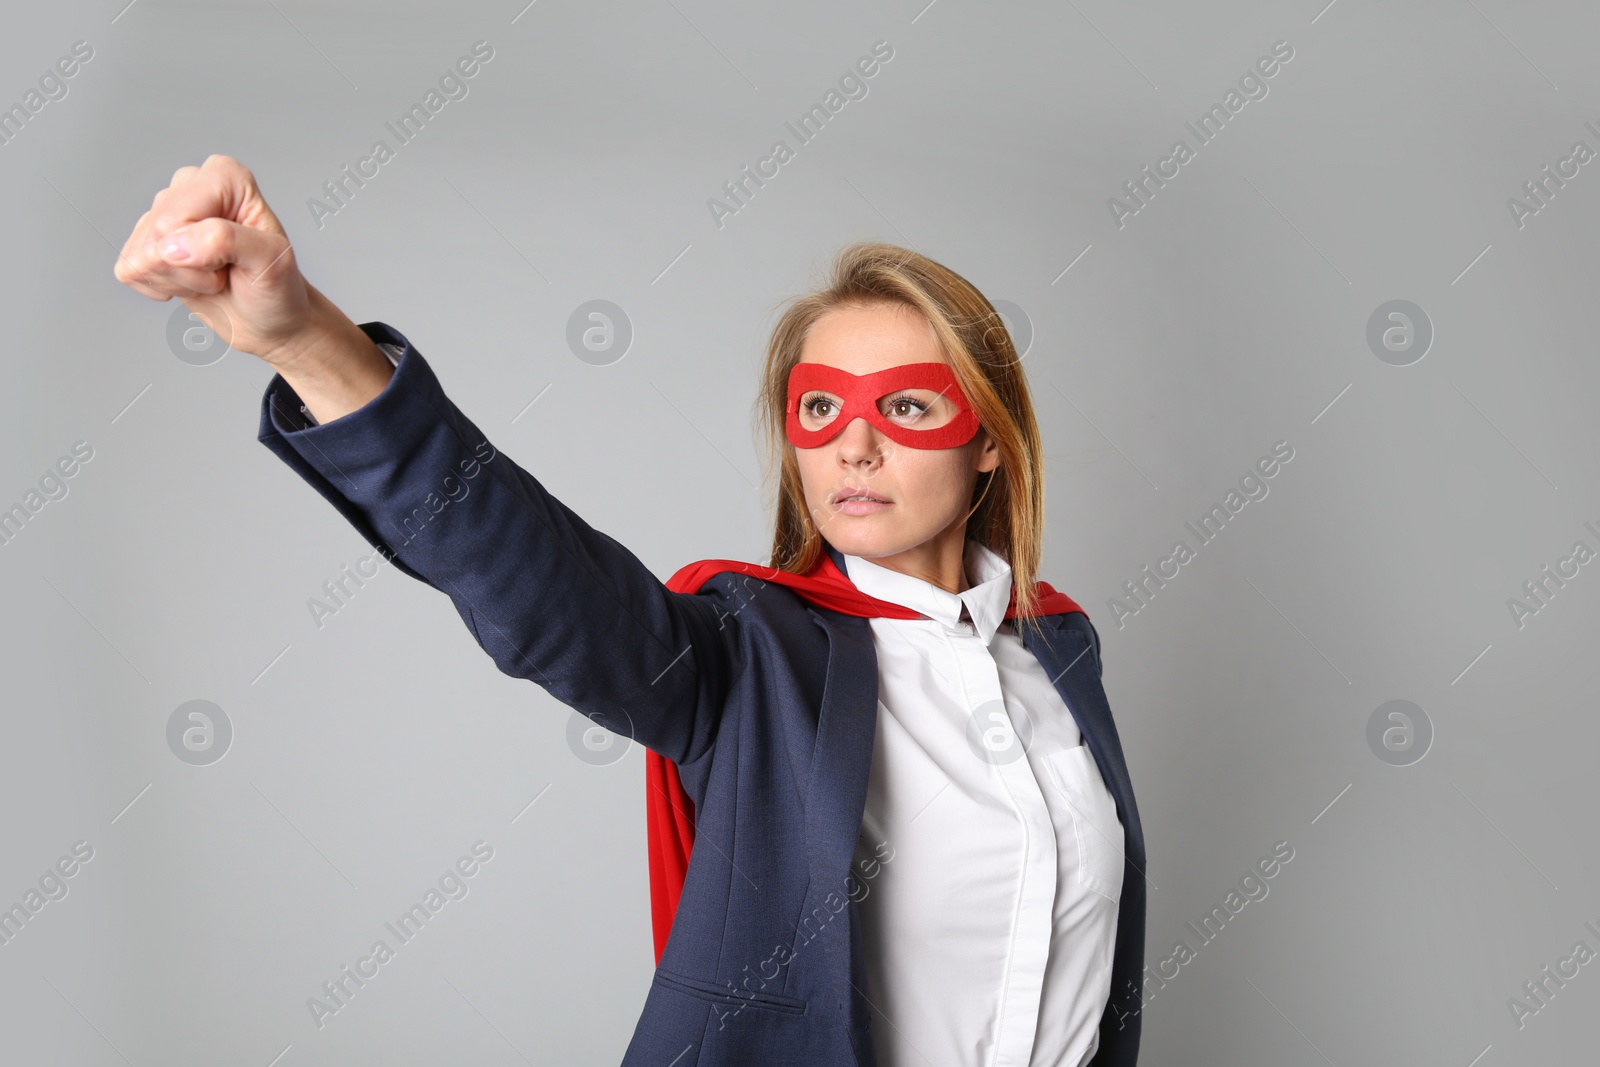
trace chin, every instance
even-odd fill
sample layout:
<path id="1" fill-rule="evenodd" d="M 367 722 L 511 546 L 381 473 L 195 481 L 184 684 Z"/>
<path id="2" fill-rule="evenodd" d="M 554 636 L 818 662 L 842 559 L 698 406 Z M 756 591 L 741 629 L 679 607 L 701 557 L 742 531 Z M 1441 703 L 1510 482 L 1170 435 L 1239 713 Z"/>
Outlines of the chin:
<path id="1" fill-rule="evenodd" d="M 868 528 L 871 517 L 849 517 L 850 526 L 831 529 L 823 535 L 830 544 L 844 554 L 864 558 L 871 558 L 894 554 L 914 546 L 915 542 L 903 543 L 905 539 L 889 528 Z M 835 519 L 835 524 L 839 523 L 841 519 Z"/>

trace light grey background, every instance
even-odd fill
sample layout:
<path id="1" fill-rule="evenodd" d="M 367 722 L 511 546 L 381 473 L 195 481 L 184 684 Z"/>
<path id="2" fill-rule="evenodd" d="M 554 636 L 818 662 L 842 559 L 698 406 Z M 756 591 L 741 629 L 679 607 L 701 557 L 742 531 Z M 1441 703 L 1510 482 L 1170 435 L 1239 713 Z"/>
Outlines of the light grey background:
<path id="1" fill-rule="evenodd" d="M 1520 628 L 1506 602 L 1600 524 L 1594 306 L 1599 164 L 1589 164 L 1519 229 L 1506 202 L 1600 125 L 1599 11 L 1573 2 L 1295 3 L 738 5 L 703 3 L 191 3 L 117 1 L 9 10 L 0 45 L 0 103 L 15 103 L 80 38 L 95 55 L 0 153 L 7 386 L 0 402 L 0 504 L 9 509 L 80 439 L 95 455 L 0 554 L 5 676 L 0 903 L 9 906 L 80 839 L 95 855 L 0 954 L 0 1059 L 21 1064 L 616 1063 L 652 977 L 641 752 L 592 767 L 567 747 L 568 708 L 492 666 L 442 595 L 387 568 L 319 630 L 306 601 L 371 548 L 330 506 L 254 439 L 266 367 L 241 353 L 196 368 L 167 346 L 169 312 L 114 281 L 114 254 L 173 170 L 223 152 L 249 165 L 289 232 L 306 275 L 357 321 L 384 320 L 407 334 L 495 444 L 663 577 L 699 557 L 765 558 L 770 543 L 749 421 L 759 360 L 778 305 L 813 284 L 840 244 L 867 237 L 912 245 L 1024 310 L 1035 336 L 1026 361 L 1048 453 L 1049 536 L 1042 577 L 1083 603 L 1104 638 L 1105 675 L 1149 839 L 1148 962 L 1155 968 L 1182 938 L 1198 951 L 1144 1008 L 1144 1064 L 1564 1065 L 1594 1058 L 1600 963 L 1588 964 L 1520 1029 L 1506 1001 L 1581 941 L 1600 951 L 1594 717 L 1600 564 L 1589 564 Z M 306 1004 L 479 839 L 495 850 L 469 886 L 320 1030 Z M 495 58 L 321 229 L 305 204 L 481 38 Z M 716 226 L 706 202 L 777 139 L 880 39 L 895 57 L 739 214 Z M 1295 457 L 1146 607 L 1119 627 L 1109 603 L 1281 439 Z M 1281 39 L 1295 57 L 1121 229 L 1107 205 Z M 593 298 L 625 308 L 636 335 L 624 359 L 594 367 L 566 348 L 567 316 Z M 191 767 L 167 749 L 168 716 L 194 698 L 221 705 L 235 732 L 222 761 Z M 1367 747 L 1367 719 L 1392 698 L 1416 702 L 1436 733 L 1425 759 L 1392 767 Z M 1391 367 L 1367 346 L 1368 317 L 1396 298 L 1421 306 L 1436 335 L 1420 362 Z M 1209 945 L 1189 931 L 1280 840 L 1295 856 Z"/>

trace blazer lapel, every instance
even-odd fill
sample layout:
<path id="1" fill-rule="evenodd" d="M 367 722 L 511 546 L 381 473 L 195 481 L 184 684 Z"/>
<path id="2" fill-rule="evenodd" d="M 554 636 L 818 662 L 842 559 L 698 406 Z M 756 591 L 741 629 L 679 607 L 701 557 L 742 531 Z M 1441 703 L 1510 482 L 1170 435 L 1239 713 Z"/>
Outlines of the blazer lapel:
<path id="1" fill-rule="evenodd" d="M 816 740 L 805 798 L 806 838 L 813 880 L 818 889 L 812 908 L 826 899 L 830 891 L 845 901 L 866 801 L 875 738 L 878 698 L 877 660 L 867 619 L 811 607 L 810 612 L 830 641 Z M 839 976 L 854 974 L 849 917 L 841 910 L 841 930 L 824 929 L 820 936 Z M 835 564 L 844 569 L 842 555 L 828 545 Z"/>
<path id="2" fill-rule="evenodd" d="M 829 652 L 815 744 L 805 799 L 805 822 L 809 864 L 816 891 L 810 906 L 814 909 L 832 894 L 848 902 L 850 890 L 848 883 L 865 808 L 875 738 L 878 688 L 875 653 L 867 620 L 810 607 L 815 620 L 829 638 Z M 839 976 L 854 975 L 849 917 L 842 907 L 838 912 L 840 930 L 824 928 L 820 936 Z"/>
<path id="3" fill-rule="evenodd" d="M 1129 856 L 1142 865 L 1143 842 L 1130 779 L 1107 700 L 1097 674 L 1087 634 L 1065 624 L 1065 614 L 1041 617 L 1042 630 L 1036 632 L 1032 626 L 1021 626 L 1023 645 L 1036 656 L 1074 717 L 1080 732 L 1096 761 L 1103 780 L 1113 797 L 1127 836 Z"/>

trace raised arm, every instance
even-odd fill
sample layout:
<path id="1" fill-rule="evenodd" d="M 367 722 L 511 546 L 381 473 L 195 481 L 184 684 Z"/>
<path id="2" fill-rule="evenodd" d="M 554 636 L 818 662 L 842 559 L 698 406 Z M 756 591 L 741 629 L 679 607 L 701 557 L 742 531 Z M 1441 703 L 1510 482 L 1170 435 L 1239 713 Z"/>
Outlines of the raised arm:
<path id="1" fill-rule="evenodd" d="M 739 654 L 736 604 L 713 583 L 699 595 L 671 593 L 634 554 L 581 519 L 500 450 L 448 399 L 432 369 L 406 337 L 380 322 L 357 326 L 299 276 L 287 238 L 242 164 L 214 155 L 201 168 L 182 168 L 140 221 L 118 260 L 117 278 L 155 300 L 176 296 L 237 349 L 260 356 L 277 371 L 264 393 L 258 438 L 312 485 L 403 572 L 447 594 L 481 646 L 504 673 L 532 680 L 572 707 L 681 764 L 709 750 Z M 176 263 L 164 249 L 174 232 L 187 236 L 188 254 Z M 396 344 L 402 355 L 393 367 L 374 342 Z"/>
<path id="2" fill-rule="evenodd" d="M 681 763 L 708 747 L 738 651 L 731 604 L 715 594 L 672 594 L 628 549 L 584 521 L 493 444 L 446 396 L 429 364 L 405 336 L 381 322 L 361 325 L 367 337 L 400 347 L 401 356 L 385 389 L 363 407 L 324 425 L 310 426 L 300 410 L 301 397 L 276 375 L 263 396 L 259 439 L 322 493 L 364 536 L 407 572 L 449 595 L 474 636 L 503 672 L 539 683 L 561 701 Z"/>

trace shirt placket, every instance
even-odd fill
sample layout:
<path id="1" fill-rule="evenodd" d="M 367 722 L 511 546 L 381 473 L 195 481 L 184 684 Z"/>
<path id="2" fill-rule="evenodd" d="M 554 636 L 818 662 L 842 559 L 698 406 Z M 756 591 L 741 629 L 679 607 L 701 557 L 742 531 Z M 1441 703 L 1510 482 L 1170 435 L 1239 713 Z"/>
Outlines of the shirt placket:
<path id="1" fill-rule="evenodd" d="M 993 1067 L 1028 1067 L 1037 1026 L 1044 974 L 1050 944 L 1057 861 L 1055 834 L 1045 797 L 1025 755 L 1017 748 L 1015 758 L 992 765 L 991 773 L 1000 781 L 999 793 L 1009 801 L 1022 833 L 1007 954 L 996 1012 Z M 1011 708 L 1004 703 L 997 663 L 969 622 L 945 630 L 946 643 L 955 662 L 969 716 L 991 702 L 1001 702 L 1015 731 L 1018 726 Z"/>

